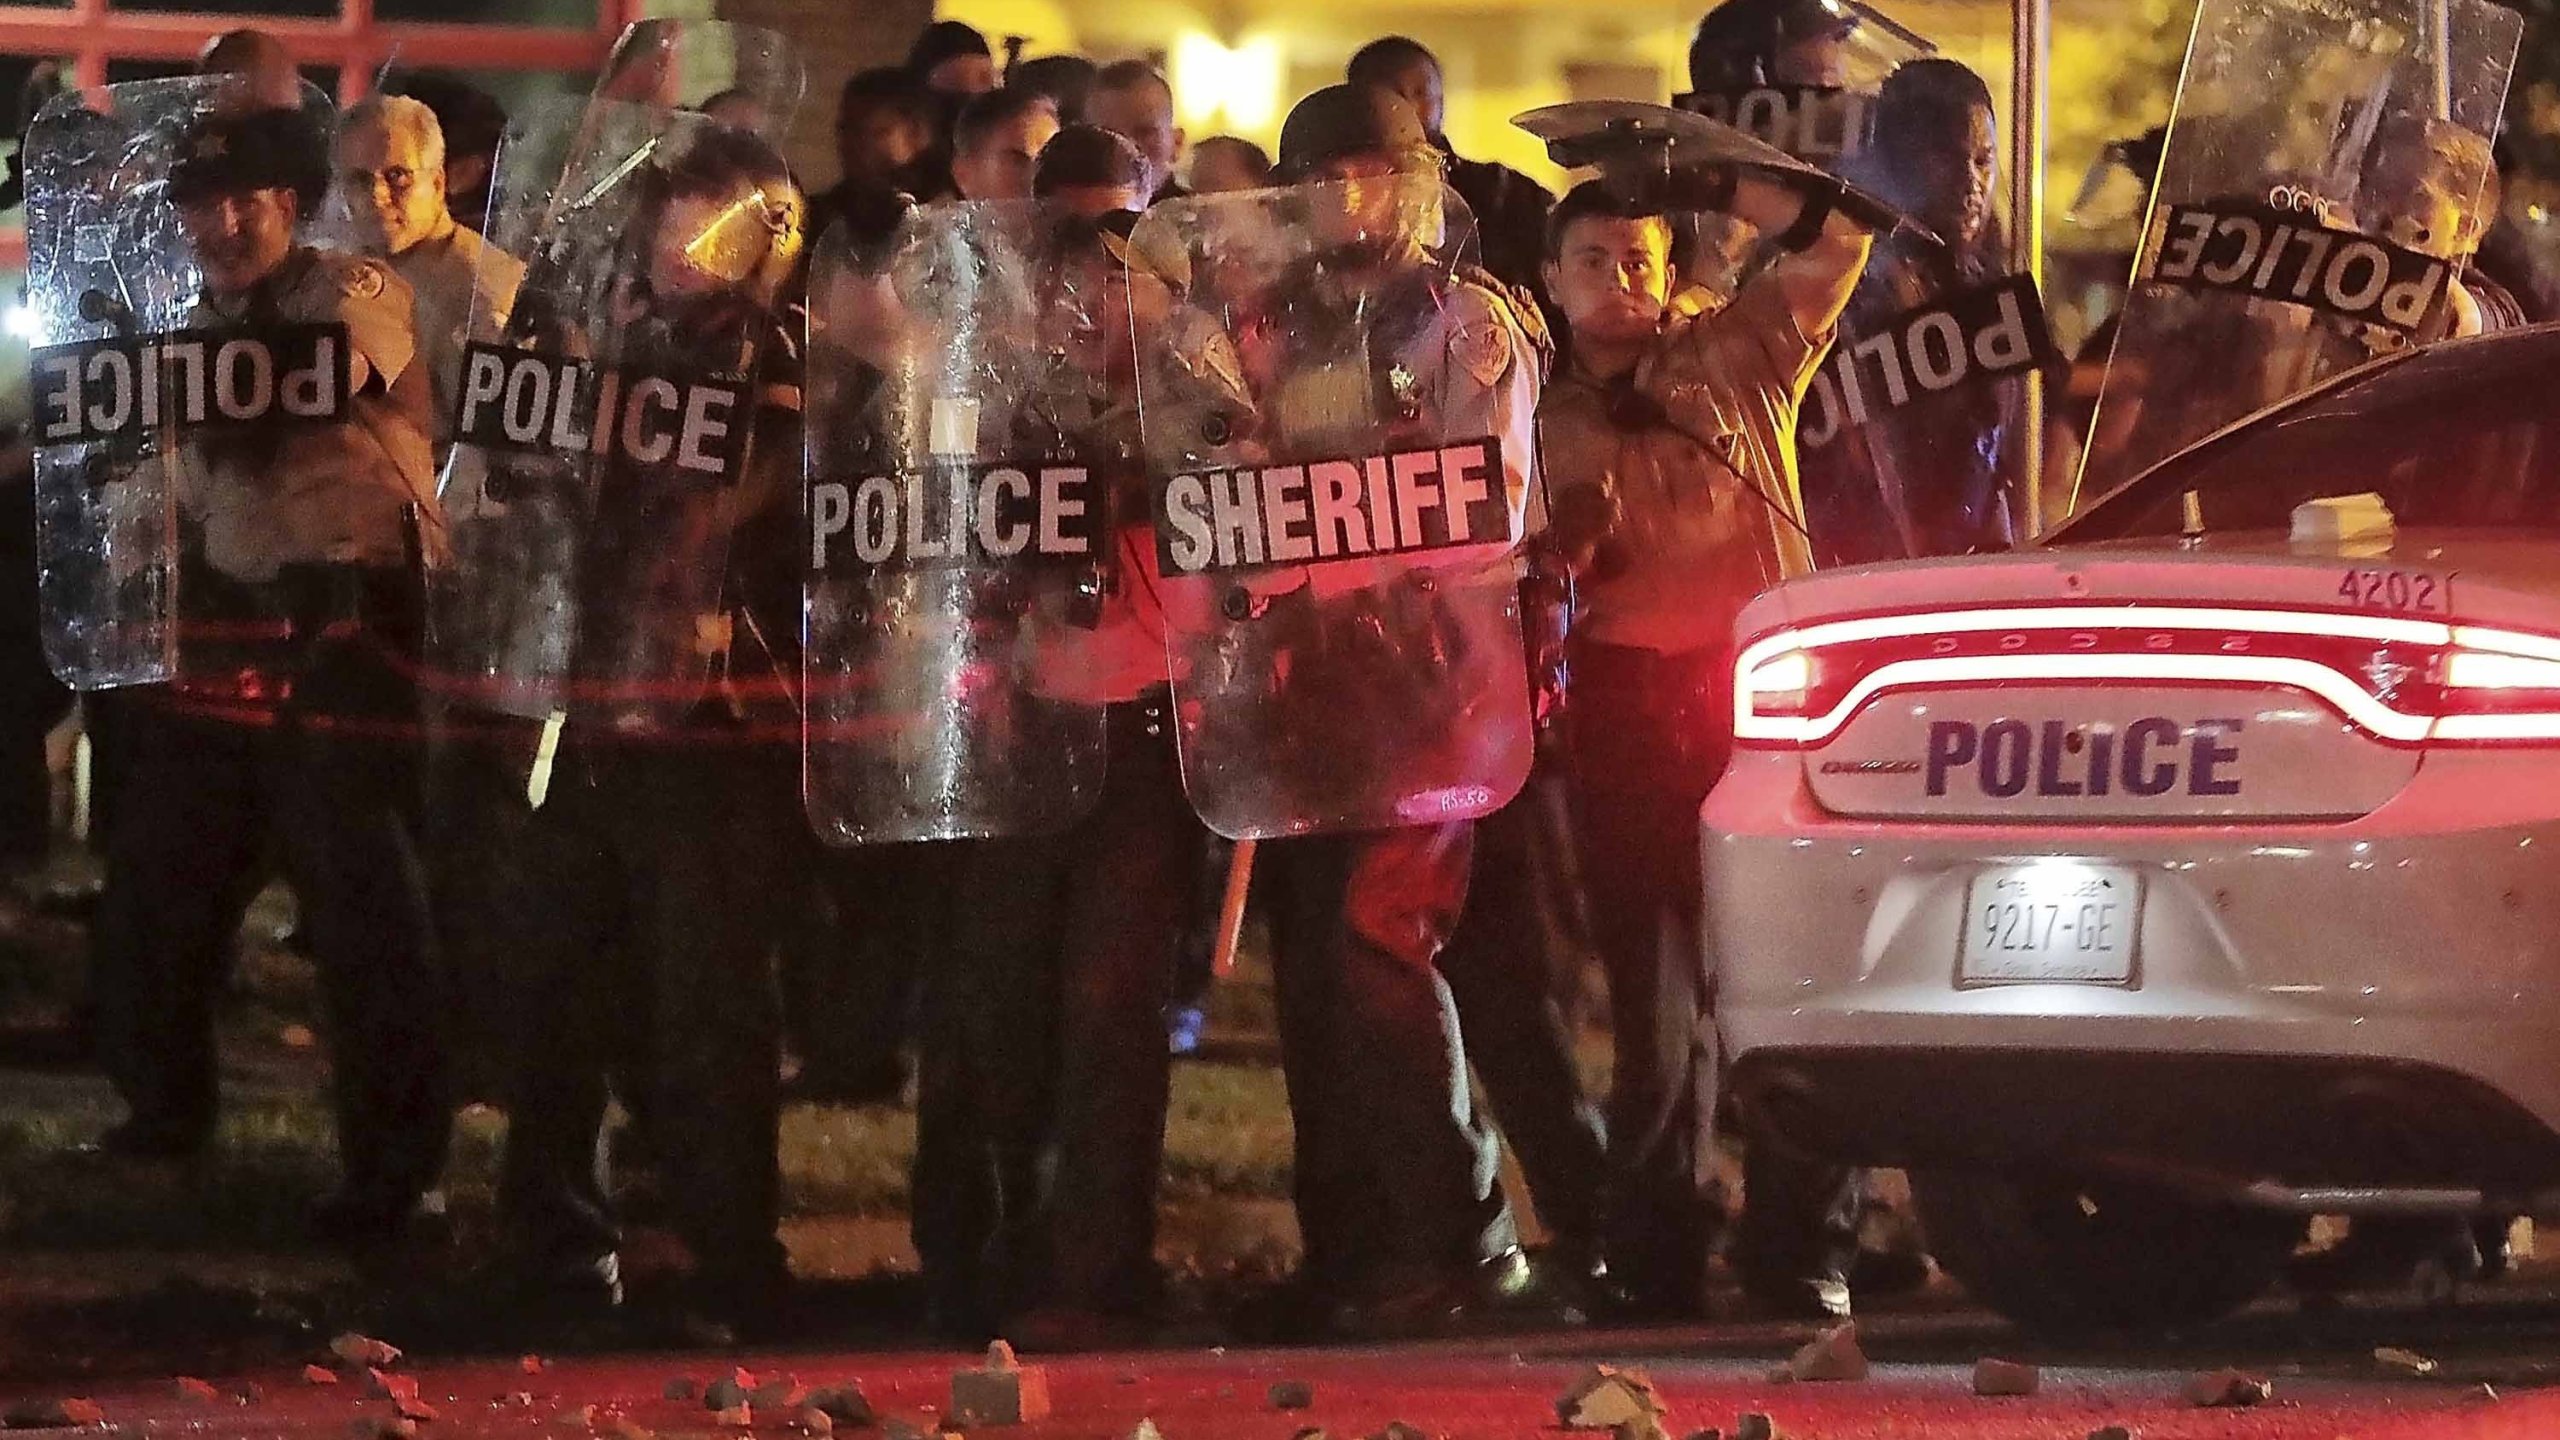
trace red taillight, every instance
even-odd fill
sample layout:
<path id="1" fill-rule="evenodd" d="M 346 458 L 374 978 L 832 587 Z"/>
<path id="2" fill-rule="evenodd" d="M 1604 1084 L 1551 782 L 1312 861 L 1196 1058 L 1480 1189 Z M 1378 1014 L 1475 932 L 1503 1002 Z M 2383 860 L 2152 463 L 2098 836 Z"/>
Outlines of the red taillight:
<path id="1" fill-rule="evenodd" d="M 1736 665 L 1736 735 L 1742 743 L 1789 748 L 1823 744 L 1871 698 L 1891 690 L 2031 684 L 2117 685 L 2206 684 L 2281 686 L 2313 694 L 2367 732 L 2394 744 L 2560 741 L 2560 638 L 2372 614 L 2162 605 L 2023 607 L 1866 617 L 1781 630 L 1749 644 Z"/>

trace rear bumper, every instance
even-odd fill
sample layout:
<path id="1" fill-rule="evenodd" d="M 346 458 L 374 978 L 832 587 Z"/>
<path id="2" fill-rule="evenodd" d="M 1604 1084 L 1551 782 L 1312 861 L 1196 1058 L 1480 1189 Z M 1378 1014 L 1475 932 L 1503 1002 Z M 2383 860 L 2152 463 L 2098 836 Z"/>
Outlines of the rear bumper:
<path id="1" fill-rule="evenodd" d="M 1740 755 L 1701 816 L 1711 955 L 1736 1096 L 1755 1120 L 1808 1147 L 1871 1163 L 1914 1164 L 2044 1160 L 2297 1185 L 2456 1186 L 2518 1190 L 2560 1185 L 2560 818 L 2527 819 L 2515 809 L 2467 829 L 2447 787 L 2512 797 L 2560 777 L 2436 762 L 2396 802 L 2357 822 L 2316 826 L 2080 827 L 1846 821 L 1818 809 L 1794 754 L 1754 750 Z M 2133 984 L 1958 987 L 1955 964 L 1970 879 L 1981 865 L 2040 855 L 2100 860 L 2140 870 L 2146 891 Z"/>

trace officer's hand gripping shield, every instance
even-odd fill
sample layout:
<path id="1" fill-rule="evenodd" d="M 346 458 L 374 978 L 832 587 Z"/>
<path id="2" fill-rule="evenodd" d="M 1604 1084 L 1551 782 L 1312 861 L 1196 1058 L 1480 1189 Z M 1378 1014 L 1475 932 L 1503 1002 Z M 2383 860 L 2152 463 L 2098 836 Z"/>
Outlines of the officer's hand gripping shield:
<path id="1" fill-rule="evenodd" d="M 171 184 L 183 163 L 209 174 L 238 158 L 190 150 L 212 121 L 267 108 L 238 76 L 208 76 L 131 82 L 59 94 L 33 120 L 25 140 L 28 248 L 27 298 L 35 334 L 31 376 L 40 597 L 45 653 L 57 676 L 76 689 L 106 688 L 257 668 L 247 649 L 285 618 L 249 615 L 216 600 L 220 587 L 192 560 L 183 503 L 206 446 L 256 447 L 299 419 L 276 405 L 281 342 L 205 314 L 206 284 Z M 323 181 L 335 110 L 317 90 L 303 84 L 294 137 L 313 181 Z M 307 185 L 297 201 L 302 219 L 314 218 L 319 194 Z M 225 356 L 223 341 L 236 335 L 254 342 Z"/>
<path id="2" fill-rule="evenodd" d="M 2091 503 L 2170 455 L 2234 422 L 2388 350 L 2461 332 L 2471 324 L 2458 282 L 2463 262 L 2494 218 L 2497 189 L 2491 153 L 2520 38 L 2516 12 L 2479 0 L 2206 0 L 2198 12 L 2146 228 L 2075 490 L 2079 505 Z"/>
<path id="3" fill-rule="evenodd" d="M 792 445 L 757 444 L 756 417 L 774 395 L 796 390 L 787 289 L 804 241 L 805 202 L 772 147 L 751 133 L 694 112 L 605 99 L 520 117 L 501 146 L 488 240 L 526 266 L 512 304 L 470 337 L 458 386 L 453 448 L 440 486 L 453 553 L 430 577 L 428 659 L 434 683 L 465 707 L 644 731 L 675 726 L 712 700 L 738 646 L 726 580 L 732 534 L 742 524 L 791 504 L 798 458 Z"/>
<path id="4" fill-rule="evenodd" d="M 1153 580 L 1134 569 L 1148 537 L 1138 438 L 1129 280 L 1118 234 L 1045 202 L 946 204 L 912 212 L 886 249 L 864 255 L 842 226 L 821 247 L 811 282 L 805 789 L 812 826 L 831 843 L 859 843 L 1044 834 L 1072 826 L 1098 799 L 1104 766 L 1104 701 L 1127 696 L 1098 687 L 1134 652 L 1154 683 L 1163 679 L 1162 636 L 1136 612 Z"/>
<path id="5" fill-rule="evenodd" d="M 1513 550 L 1527 474 L 1526 427 L 1505 419 L 1504 396 L 1536 362 L 1490 295 L 1458 277 L 1474 222 L 1436 175 L 1405 175 L 1193 199 L 1151 209 L 1132 236 L 1132 267 L 1165 283 L 1174 303 L 1137 314 L 1140 389 L 1184 781 L 1196 810 L 1215 831 L 1240 839 L 1478 817 L 1505 804 L 1525 780 L 1532 740 Z M 1510 396 L 1532 404 L 1533 384 Z"/>

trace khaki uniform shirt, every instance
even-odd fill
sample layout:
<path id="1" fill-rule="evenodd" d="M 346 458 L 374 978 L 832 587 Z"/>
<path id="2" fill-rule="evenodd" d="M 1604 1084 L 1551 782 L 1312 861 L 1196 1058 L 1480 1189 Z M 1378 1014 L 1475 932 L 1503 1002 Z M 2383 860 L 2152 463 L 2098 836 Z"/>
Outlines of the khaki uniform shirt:
<path id="1" fill-rule="evenodd" d="M 494 340 L 499 335 L 526 269 L 515 256 L 488 246 L 477 232 L 457 224 L 443 239 L 423 241 L 389 260 L 389 266 L 413 291 L 418 354 L 430 385 L 432 434 L 439 451 L 451 443 L 464 345 L 475 335 Z"/>
<path id="2" fill-rule="evenodd" d="M 187 440 L 181 480 L 181 505 L 202 526 L 204 557 L 220 573 L 248 583 L 267 582 L 289 564 L 405 565 L 409 554 L 408 506 L 419 507 L 418 536 L 432 562 L 445 545 L 428 430 L 426 375 L 419 366 L 409 286 L 379 262 L 300 247 L 262 287 L 273 303 L 236 306 L 207 300 L 190 316 L 190 327 L 211 329 L 251 323 L 250 306 L 271 323 L 344 323 L 350 349 L 369 371 L 338 422 L 281 419 L 260 434 L 208 431 Z"/>
<path id="3" fill-rule="evenodd" d="M 1614 385 L 1572 372 L 1548 388 L 1538 416 L 1544 474 L 1558 496 L 1580 486 L 1601 486 L 1615 520 L 1612 539 L 1623 565 L 1582 584 L 1580 634 L 1601 643 L 1675 653 L 1728 644 L 1741 606 L 1772 583 L 1811 569 L 1794 451 L 1798 408 L 1832 336 L 1802 336 L 1773 279 L 1748 284 L 1729 307 L 1704 316 L 1673 316 L 1625 384 L 1659 407 L 1668 422 L 1627 427 L 1612 419 Z"/>

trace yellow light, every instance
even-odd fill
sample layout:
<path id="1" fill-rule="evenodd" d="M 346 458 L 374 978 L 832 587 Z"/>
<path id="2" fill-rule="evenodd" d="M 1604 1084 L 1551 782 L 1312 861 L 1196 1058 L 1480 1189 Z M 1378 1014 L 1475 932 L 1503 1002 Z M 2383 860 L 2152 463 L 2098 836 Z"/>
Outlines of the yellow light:
<path id="1" fill-rule="evenodd" d="M 1201 32 L 1186 32 L 1178 36 L 1171 53 L 1169 78 L 1182 122 L 1196 134 L 1220 128 L 1250 135 L 1266 131 L 1277 117 L 1283 58 L 1276 37 L 1256 36 L 1231 47 Z"/>

